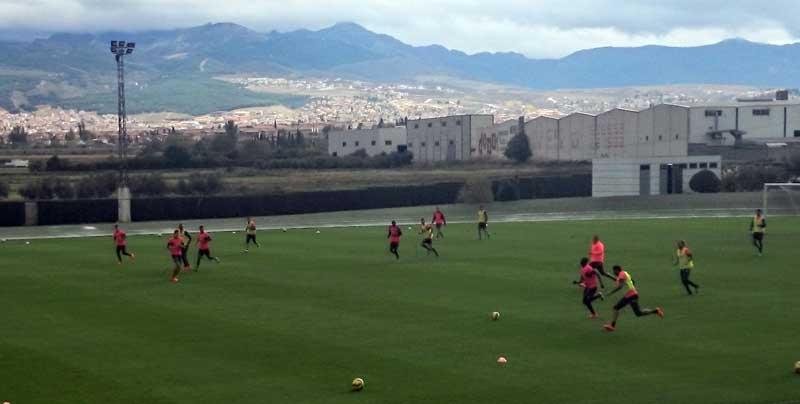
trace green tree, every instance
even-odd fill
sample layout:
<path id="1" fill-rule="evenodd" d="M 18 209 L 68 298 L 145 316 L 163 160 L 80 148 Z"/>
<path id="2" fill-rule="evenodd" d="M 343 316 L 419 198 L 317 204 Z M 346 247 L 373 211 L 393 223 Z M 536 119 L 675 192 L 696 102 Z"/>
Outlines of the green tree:
<path id="1" fill-rule="evenodd" d="M 86 142 L 91 140 L 94 139 L 94 134 L 90 131 L 86 129 L 85 121 L 81 121 L 78 125 L 78 136 L 80 140 Z"/>
<path id="2" fill-rule="evenodd" d="M 516 135 L 510 140 L 504 153 L 506 157 L 518 163 L 526 163 L 532 156 L 528 137 L 524 134 L 521 133 Z"/>
<path id="3" fill-rule="evenodd" d="M 7 198 L 10 192 L 9 186 L 6 182 L 0 181 L 0 199 L 2 199 Z"/>
<path id="4" fill-rule="evenodd" d="M 188 166 L 191 161 L 191 155 L 184 147 L 174 144 L 167 147 L 164 153 L 164 157 L 167 163 L 168 167 L 179 168 Z"/>
<path id="5" fill-rule="evenodd" d="M 702 170 L 693 176 L 690 180 L 690 189 L 695 192 L 702 193 L 716 193 L 720 192 L 721 186 L 721 182 L 715 173 L 709 170 Z"/>
<path id="6" fill-rule="evenodd" d="M 26 145 L 28 142 L 28 134 L 23 126 L 15 126 L 11 131 L 8 136 L 8 141 L 14 145 Z"/>
<path id="7" fill-rule="evenodd" d="M 57 155 L 54 155 L 46 161 L 45 166 L 45 171 L 58 171 L 66 169 L 67 164 L 65 160 L 60 159 Z"/>
<path id="8" fill-rule="evenodd" d="M 77 139 L 77 135 L 75 131 L 71 128 L 65 135 L 65 141 L 68 142 L 72 142 L 76 140 Z"/>

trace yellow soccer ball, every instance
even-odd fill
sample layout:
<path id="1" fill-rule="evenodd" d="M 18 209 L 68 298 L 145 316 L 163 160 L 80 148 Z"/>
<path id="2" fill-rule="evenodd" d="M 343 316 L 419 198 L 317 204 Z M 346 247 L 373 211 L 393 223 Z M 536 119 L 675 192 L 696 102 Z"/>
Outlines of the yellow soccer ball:
<path id="1" fill-rule="evenodd" d="M 360 391 L 364 389 L 365 384 L 363 379 L 361 378 L 355 378 L 352 382 L 352 390 L 355 391 Z"/>
<path id="2" fill-rule="evenodd" d="M 496 311 L 492 313 L 491 316 L 490 316 L 493 321 L 495 321 L 499 320 L 500 316 L 500 313 Z"/>

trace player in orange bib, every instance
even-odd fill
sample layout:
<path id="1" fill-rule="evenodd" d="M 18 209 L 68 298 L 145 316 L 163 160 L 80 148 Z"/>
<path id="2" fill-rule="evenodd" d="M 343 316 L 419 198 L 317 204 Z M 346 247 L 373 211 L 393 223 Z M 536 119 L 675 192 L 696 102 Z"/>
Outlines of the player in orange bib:
<path id="1" fill-rule="evenodd" d="M 603 326 L 606 331 L 615 331 L 616 325 L 621 310 L 629 304 L 637 317 L 645 316 L 655 314 L 662 318 L 664 317 L 664 312 L 659 306 L 654 309 L 643 309 L 639 306 L 638 299 L 638 291 L 633 280 L 628 272 L 623 270 L 620 266 L 617 265 L 612 268 L 617 278 L 615 282 L 616 288 L 608 294 L 609 296 L 626 287 L 627 293 L 613 308 L 614 309 L 612 322 Z"/>
<path id="2" fill-rule="evenodd" d="M 168 241 L 166 246 L 170 253 L 174 267 L 171 279 L 171 282 L 176 283 L 179 281 L 178 276 L 180 274 L 183 261 L 183 257 L 184 241 L 180 234 L 179 230 L 175 230 L 172 237 Z"/>
<path id="3" fill-rule="evenodd" d="M 197 237 L 198 243 L 197 241 L 198 252 L 195 269 L 195 271 L 198 271 L 201 263 L 201 258 L 205 257 L 209 260 L 212 260 L 219 264 L 220 260 L 216 257 L 211 255 L 210 248 L 209 244 L 212 240 L 211 236 L 204 230 L 204 226 L 199 226 L 199 232 Z"/>
<path id="4" fill-rule="evenodd" d="M 402 234 L 400 227 L 396 223 L 396 221 L 392 221 L 391 225 L 388 229 L 388 233 L 387 237 L 390 243 L 390 252 L 395 255 L 397 260 L 399 260 L 399 247 L 400 241 Z"/>
<path id="5" fill-rule="evenodd" d="M 115 242 L 116 246 L 116 253 L 118 260 L 118 265 L 122 265 L 122 256 L 128 256 L 132 261 L 135 260 L 135 255 L 132 253 L 128 253 L 127 248 L 127 239 L 126 234 L 123 230 L 119 229 L 118 225 L 114 225 L 114 229 L 113 238 Z"/>
<path id="6" fill-rule="evenodd" d="M 446 226 L 446 219 L 444 215 L 440 210 L 439 207 L 436 207 L 432 220 L 436 228 L 436 238 L 445 238 L 442 230 L 443 226 Z"/>

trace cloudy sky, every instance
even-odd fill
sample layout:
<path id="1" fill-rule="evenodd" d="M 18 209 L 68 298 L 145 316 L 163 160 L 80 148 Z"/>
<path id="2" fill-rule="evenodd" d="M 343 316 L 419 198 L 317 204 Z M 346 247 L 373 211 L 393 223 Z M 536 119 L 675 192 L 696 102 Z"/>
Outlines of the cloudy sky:
<path id="1" fill-rule="evenodd" d="M 796 20 L 800 12 L 800 0 L 557 0 L 357 0 L 194 0 L 0 0 L 0 27 L 6 37 L 58 31 L 79 32 L 185 27 L 211 22 L 235 22 L 259 31 L 279 30 L 283 31 L 301 28 L 317 29 L 342 21 L 356 22 L 374 31 L 388 34 L 414 45 L 439 44 L 471 53 L 483 51 L 516 51 L 535 58 L 560 57 L 581 49 L 605 46 L 637 46 L 649 44 L 684 46 L 707 44 L 734 37 L 775 44 L 800 42 L 800 26 Z"/>

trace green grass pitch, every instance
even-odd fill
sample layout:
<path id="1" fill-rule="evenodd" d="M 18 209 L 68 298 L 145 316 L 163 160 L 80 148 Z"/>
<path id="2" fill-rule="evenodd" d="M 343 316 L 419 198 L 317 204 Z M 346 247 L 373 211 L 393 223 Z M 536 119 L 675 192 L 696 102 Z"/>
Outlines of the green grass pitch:
<path id="1" fill-rule="evenodd" d="M 793 364 L 800 359 L 800 268 L 797 264 L 800 218 L 771 218 L 764 257 L 755 257 L 750 246 L 746 218 L 563 222 L 491 225 L 492 240 L 477 242 L 473 225 L 447 226 L 445 239 L 434 243 L 443 256 L 438 259 L 415 253 L 418 237 L 406 230 L 399 263 L 388 254 L 384 228 L 301 230 L 259 232 L 262 248 L 242 254 L 243 234 L 216 233 L 211 249 L 223 263 L 204 262 L 198 273 L 185 273 L 178 285 L 168 283 L 166 237 L 130 237 L 130 249 L 137 254 L 137 262 L 116 266 L 112 238 L 16 241 L 0 244 L 0 403 L 145 403 L 149 404 L 292 403 L 774 403 L 800 399 L 800 375 L 793 374 Z M 572 285 L 592 235 L 599 234 L 607 246 L 607 264 L 621 263 L 637 281 L 643 307 L 663 306 L 667 316 L 635 318 L 627 308 L 613 334 L 600 330 L 618 296 L 598 304 L 601 320 L 587 320 L 579 289 Z M 693 279 L 702 286 L 699 296 L 684 296 L 677 270 L 671 266 L 672 242 L 686 238 L 697 259 Z M 350 380 L 362 376 L 367 388 L 358 394 L 349 391 Z M 494 310 L 503 313 L 498 322 L 488 320 Z M 509 358 L 505 366 L 495 363 L 500 355 Z"/>

